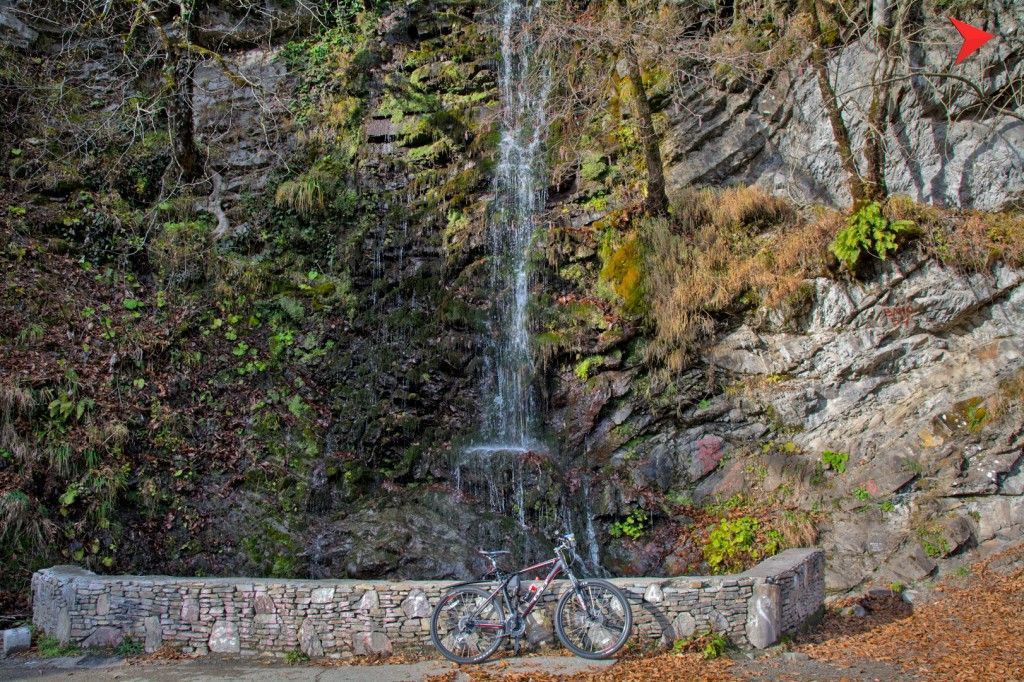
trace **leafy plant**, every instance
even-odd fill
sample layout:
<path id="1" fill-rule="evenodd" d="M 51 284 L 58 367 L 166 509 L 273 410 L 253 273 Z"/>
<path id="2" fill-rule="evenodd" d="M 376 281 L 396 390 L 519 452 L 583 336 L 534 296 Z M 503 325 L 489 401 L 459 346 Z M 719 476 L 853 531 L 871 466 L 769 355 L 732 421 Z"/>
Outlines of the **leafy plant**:
<path id="1" fill-rule="evenodd" d="M 309 656 L 297 648 L 289 651 L 285 654 L 285 660 L 288 665 L 296 665 L 305 662 L 309 660 Z"/>
<path id="2" fill-rule="evenodd" d="M 142 643 L 130 637 L 126 637 L 115 647 L 115 652 L 118 656 L 125 657 L 129 657 L 138 656 L 144 653 L 144 648 Z"/>
<path id="3" fill-rule="evenodd" d="M 907 220 L 890 221 L 883 215 L 881 205 L 875 201 L 864 206 L 848 218 L 847 227 L 839 232 L 829 247 L 831 252 L 850 269 L 854 271 L 862 254 L 867 253 L 885 260 L 888 254 L 897 250 L 897 238 L 908 233 L 914 228 L 914 222 Z"/>
<path id="4" fill-rule="evenodd" d="M 919 543 L 929 557 L 936 558 L 946 556 L 950 551 L 949 543 L 943 534 L 940 528 L 934 525 L 930 525 L 917 529 L 917 536 Z"/>
<path id="5" fill-rule="evenodd" d="M 872 496 L 864 487 L 860 486 L 854 488 L 852 492 L 853 495 L 857 500 L 866 502 L 870 500 Z"/>
<path id="6" fill-rule="evenodd" d="M 728 645 L 728 641 L 724 634 L 718 633 L 709 633 L 707 640 L 700 652 L 705 660 L 711 660 L 720 657 L 725 651 Z"/>
<path id="7" fill-rule="evenodd" d="M 711 531 L 704 547 L 704 557 L 714 573 L 735 572 L 741 569 L 745 558 L 758 558 L 760 554 L 756 546 L 760 522 L 752 517 L 746 516 L 732 520 L 724 519 Z"/>
<path id="8" fill-rule="evenodd" d="M 617 538 L 624 536 L 634 540 L 640 538 L 645 532 L 648 520 L 648 516 L 644 510 L 638 507 L 631 512 L 625 519 L 616 522 L 611 525 L 609 532 L 612 536 Z"/>
<path id="9" fill-rule="evenodd" d="M 821 456 L 822 463 L 827 467 L 839 474 L 843 474 L 846 470 L 847 464 L 849 457 L 848 453 L 829 450 L 825 450 Z"/>

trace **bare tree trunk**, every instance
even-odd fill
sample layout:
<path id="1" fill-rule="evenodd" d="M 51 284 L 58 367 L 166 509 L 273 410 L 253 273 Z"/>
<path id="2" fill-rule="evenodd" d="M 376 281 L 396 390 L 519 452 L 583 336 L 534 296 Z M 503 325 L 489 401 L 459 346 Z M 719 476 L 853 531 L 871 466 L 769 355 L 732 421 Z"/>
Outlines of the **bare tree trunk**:
<path id="1" fill-rule="evenodd" d="M 885 139 L 890 111 L 891 84 L 895 61 L 890 53 L 895 37 L 897 21 L 894 16 L 899 12 L 894 9 L 888 0 L 877 0 L 876 7 L 879 15 L 875 19 L 876 43 L 879 50 L 880 60 L 872 84 L 872 98 L 868 114 L 866 139 L 864 151 L 865 167 L 864 185 L 865 199 L 871 201 L 882 201 L 888 194 L 885 178 Z"/>
<path id="2" fill-rule="evenodd" d="M 663 165 L 660 149 L 660 141 L 654 127 L 650 105 L 643 83 L 639 60 L 628 33 L 624 51 L 624 55 L 627 66 L 628 75 L 633 91 L 633 109 L 636 116 L 643 148 L 647 173 L 647 189 L 644 207 L 647 213 L 656 216 L 668 215 L 668 201 L 666 193 Z M 617 0 L 620 12 L 620 22 L 624 30 L 629 31 L 627 19 L 628 8 L 625 0 Z"/>
<path id="3" fill-rule="evenodd" d="M 165 109 L 167 117 L 168 129 L 173 159 L 172 163 L 176 168 L 179 181 L 190 182 L 201 176 L 203 168 L 202 158 L 195 144 L 193 114 L 193 76 L 196 62 L 187 54 L 183 54 L 172 46 L 168 51 L 167 60 L 164 69 L 169 95 Z"/>
<path id="4" fill-rule="evenodd" d="M 829 80 L 826 55 L 821 43 L 822 26 L 818 13 L 816 0 L 804 0 L 805 7 L 811 16 L 815 34 L 812 44 L 810 59 L 816 74 L 820 92 L 833 133 L 843 169 L 847 173 L 850 192 L 854 205 L 865 202 L 866 197 L 864 181 L 857 167 L 849 130 L 842 116 L 834 88 Z"/>

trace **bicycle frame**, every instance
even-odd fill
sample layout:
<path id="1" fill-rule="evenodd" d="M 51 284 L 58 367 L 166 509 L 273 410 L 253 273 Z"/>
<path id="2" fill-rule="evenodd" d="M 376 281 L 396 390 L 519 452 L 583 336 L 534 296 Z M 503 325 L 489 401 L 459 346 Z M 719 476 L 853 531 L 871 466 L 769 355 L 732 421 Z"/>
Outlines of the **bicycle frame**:
<path id="1" fill-rule="evenodd" d="M 510 614 L 517 614 L 523 619 L 527 618 L 537 605 L 544 594 L 558 575 L 564 572 L 568 578 L 573 589 L 577 590 L 578 580 L 572 572 L 561 550 L 556 550 L 556 557 L 527 567 L 514 572 L 499 581 L 498 585 L 488 598 L 477 609 L 473 614 L 473 619 L 500 594 L 503 598 L 506 606 Z M 515 576 L 543 569 L 549 566 L 551 567 L 542 585 L 533 595 L 521 612 L 511 601 L 506 588 Z M 500 630 L 507 636 L 506 623 L 475 622 L 475 626 L 480 629 L 493 630 Z"/>

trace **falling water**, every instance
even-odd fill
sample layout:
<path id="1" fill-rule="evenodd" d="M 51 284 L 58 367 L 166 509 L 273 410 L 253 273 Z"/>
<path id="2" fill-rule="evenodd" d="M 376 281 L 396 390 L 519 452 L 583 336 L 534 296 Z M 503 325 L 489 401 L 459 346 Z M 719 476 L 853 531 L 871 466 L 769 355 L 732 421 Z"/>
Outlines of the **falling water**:
<path id="1" fill-rule="evenodd" d="M 495 177 L 495 197 L 489 219 L 492 306 L 488 349 L 482 386 L 485 402 L 483 424 L 476 444 L 458 453 L 453 475 L 457 495 L 488 501 L 491 511 L 514 515 L 523 530 L 532 526 L 571 532 L 580 512 L 571 496 L 563 493 L 556 509 L 533 509 L 528 520 L 526 489 L 536 480 L 540 467 L 530 457 L 555 455 L 540 443 L 533 387 L 534 365 L 528 325 L 529 254 L 538 216 L 546 201 L 546 174 L 543 145 L 547 126 L 545 107 L 551 85 L 550 73 L 538 55 L 532 24 L 540 8 L 540 0 L 501 0 L 501 64 L 498 76 L 501 104 L 500 139 Z M 596 535 L 589 506 L 583 514 L 589 563 L 599 568 Z M 524 551 L 528 552 L 529 534 L 523 533 Z"/>
<path id="2" fill-rule="evenodd" d="M 483 434 L 486 445 L 481 448 L 525 451 L 534 448 L 535 406 L 531 388 L 534 371 L 527 316 L 529 286 L 528 255 L 537 216 L 545 201 L 545 172 L 542 146 L 547 126 L 545 104 L 550 86 L 550 77 L 543 65 L 534 59 L 534 42 L 529 26 L 540 6 L 539 0 L 501 0 L 501 66 L 498 77 L 501 101 L 501 133 L 495 181 L 495 199 L 489 225 L 494 302 L 491 319 L 491 346 L 487 357 L 484 391 L 488 398 Z"/>

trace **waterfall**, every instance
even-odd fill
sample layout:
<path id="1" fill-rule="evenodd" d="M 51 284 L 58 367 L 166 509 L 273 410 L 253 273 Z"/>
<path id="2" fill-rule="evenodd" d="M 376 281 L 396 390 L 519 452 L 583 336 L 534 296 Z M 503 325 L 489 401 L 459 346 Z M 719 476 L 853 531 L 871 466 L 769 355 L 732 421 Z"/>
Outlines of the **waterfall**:
<path id="1" fill-rule="evenodd" d="M 544 207 L 546 182 L 543 143 L 547 127 L 545 107 L 551 80 L 546 68 L 534 56 L 535 45 L 529 27 L 540 6 L 540 0 L 501 0 L 501 63 L 498 80 L 501 102 L 500 140 L 495 178 L 495 198 L 489 220 L 489 235 L 491 251 L 491 286 L 494 297 L 490 326 L 490 345 L 488 349 L 483 388 L 487 400 L 482 435 L 485 444 L 476 448 L 482 452 L 505 451 L 524 451 L 534 449 L 535 409 L 532 387 L 534 367 L 527 317 L 529 286 L 528 255 L 536 224 L 536 216 Z"/>
<path id="2" fill-rule="evenodd" d="M 513 517 L 523 531 L 517 547 L 525 555 L 547 550 L 537 543 L 535 533 L 570 532 L 582 517 L 590 570 L 600 570 L 596 534 L 589 505 L 589 490 L 585 491 L 585 511 L 578 508 L 579 501 L 551 468 L 557 454 L 541 442 L 534 390 L 534 363 L 529 331 L 528 308 L 530 279 L 529 256 L 538 216 L 545 206 L 547 185 L 544 146 L 547 124 L 545 107 L 551 87 L 551 73 L 538 55 L 533 23 L 540 10 L 540 0 L 500 0 L 500 42 L 501 58 L 498 81 L 501 104 L 500 137 L 488 229 L 490 250 L 492 306 L 481 388 L 484 400 L 483 422 L 475 444 L 456 453 L 453 481 L 457 498 L 485 500 L 492 512 Z M 536 493 L 548 491 L 559 487 L 557 503 Z"/>

